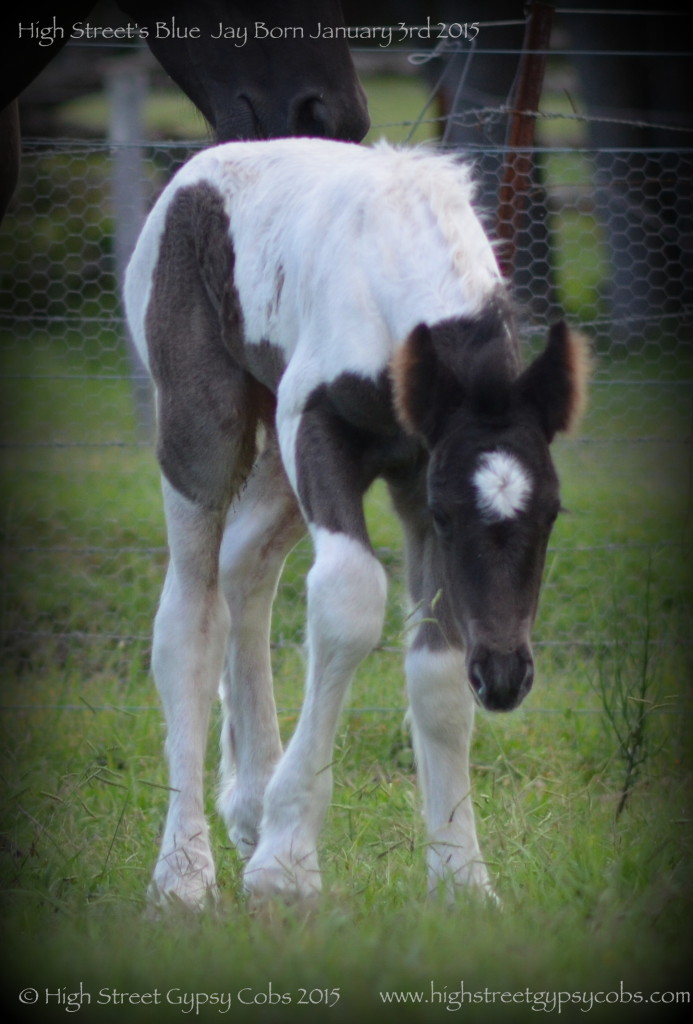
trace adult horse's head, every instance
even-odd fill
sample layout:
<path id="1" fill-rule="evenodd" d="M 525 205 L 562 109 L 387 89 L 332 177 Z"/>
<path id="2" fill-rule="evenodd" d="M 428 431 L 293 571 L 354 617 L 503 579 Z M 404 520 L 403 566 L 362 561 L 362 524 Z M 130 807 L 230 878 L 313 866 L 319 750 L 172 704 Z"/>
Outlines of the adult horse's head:
<path id="1" fill-rule="evenodd" d="M 427 501 L 434 528 L 427 567 L 441 592 L 433 614 L 446 639 L 465 645 L 468 679 L 479 702 L 488 710 L 512 710 L 530 690 L 534 674 L 530 635 L 535 618 L 548 538 L 560 508 L 558 479 L 548 447 L 558 431 L 569 430 L 579 414 L 586 384 L 587 364 L 585 345 L 560 322 L 551 329 L 547 347 L 523 373 L 518 372 L 514 345 L 503 310 L 493 306 L 478 320 L 453 319 L 431 327 L 420 325 L 412 333 L 393 364 L 396 403 L 402 424 L 423 437 L 429 450 Z"/>
<path id="2" fill-rule="evenodd" d="M 360 141 L 370 127 L 365 96 L 357 78 L 347 43 L 343 35 L 344 24 L 339 0 L 174 0 L 119 0 L 119 6 L 146 35 L 149 47 L 162 66 L 208 120 L 219 142 L 298 135 Z M 8 45 L 0 88 L 0 147 L 4 151 L 0 176 L 0 222 L 17 183 L 20 149 L 17 98 L 70 38 L 72 26 L 88 16 L 94 0 L 72 0 L 45 21 L 44 29 L 52 28 L 51 45 L 46 45 L 30 30 L 41 10 L 28 7 L 25 30 Z M 5 30 L 9 42 L 9 19 Z"/>
<path id="3" fill-rule="evenodd" d="M 301 135 L 360 141 L 369 127 L 365 96 L 358 81 L 343 30 L 344 24 L 339 0 L 202 0 L 182 0 L 169 4 L 144 0 L 121 0 L 120 5 L 139 26 L 148 28 L 148 45 L 160 63 L 204 115 L 220 141 Z"/>

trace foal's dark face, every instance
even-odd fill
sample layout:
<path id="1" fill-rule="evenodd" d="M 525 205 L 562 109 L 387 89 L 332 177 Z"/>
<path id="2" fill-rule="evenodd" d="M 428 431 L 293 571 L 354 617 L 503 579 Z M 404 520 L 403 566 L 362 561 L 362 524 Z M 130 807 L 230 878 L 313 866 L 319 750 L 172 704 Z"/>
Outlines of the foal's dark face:
<path id="1" fill-rule="evenodd" d="M 487 312 L 473 321 L 461 318 L 432 326 L 418 325 L 401 348 L 391 367 L 396 411 L 403 428 L 422 437 L 429 451 L 427 501 L 435 533 L 427 573 L 441 592 L 440 610 L 430 609 L 450 643 L 465 646 L 469 681 L 481 705 L 491 710 L 511 710 L 519 704 L 532 686 L 534 671 L 530 643 L 549 536 L 560 507 L 558 481 L 548 447 L 558 432 L 572 429 L 583 405 L 589 367 L 588 346 L 561 321 L 551 327 L 546 347 L 520 375 L 512 371 L 510 335 L 492 302 Z"/>
<path id="2" fill-rule="evenodd" d="M 473 423 L 465 413 L 453 417 L 448 428 L 431 452 L 428 482 L 428 501 L 435 528 L 439 579 L 449 612 L 465 646 L 469 681 L 480 703 L 489 710 L 510 710 L 519 705 L 532 686 L 534 670 L 529 638 L 536 614 L 547 545 L 551 529 L 559 510 L 558 481 L 544 433 L 529 415 L 503 429 L 488 429 Z"/>

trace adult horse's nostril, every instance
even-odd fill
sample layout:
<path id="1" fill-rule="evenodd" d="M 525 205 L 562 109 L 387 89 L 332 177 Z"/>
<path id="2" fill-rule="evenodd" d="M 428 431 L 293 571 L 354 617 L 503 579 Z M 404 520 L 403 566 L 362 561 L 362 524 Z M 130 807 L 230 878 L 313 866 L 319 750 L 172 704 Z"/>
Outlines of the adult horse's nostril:
<path id="1" fill-rule="evenodd" d="M 318 137 L 331 137 L 334 133 L 335 126 L 331 117 L 327 106 L 319 96 L 313 95 L 293 102 L 290 117 L 290 131 L 296 135 Z"/>
<path id="2" fill-rule="evenodd" d="M 222 142 L 232 140 L 254 140 L 267 138 L 268 134 L 262 120 L 259 110 L 259 105 L 250 95 L 240 94 L 236 97 L 237 102 L 230 104 L 219 117 L 214 125 L 217 141 Z"/>

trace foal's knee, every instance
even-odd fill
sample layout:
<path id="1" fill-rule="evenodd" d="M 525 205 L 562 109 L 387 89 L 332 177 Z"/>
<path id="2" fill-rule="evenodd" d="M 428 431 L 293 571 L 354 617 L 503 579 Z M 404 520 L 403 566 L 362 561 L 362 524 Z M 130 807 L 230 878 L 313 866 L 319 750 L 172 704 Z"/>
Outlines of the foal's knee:
<path id="1" fill-rule="evenodd" d="M 316 559 L 307 579 L 309 611 L 309 627 L 314 638 L 323 638 L 332 650 L 344 652 L 347 657 L 358 659 L 365 657 L 379 641 L 383 627 L 387 589 L 385 572 L 373 554 L 359 541 L 344 534 L 331 533 L 325 530 L 318 530 L 316 536 Z"/>
<path id="2" fill-rule="evenodd" d="M 453 648 L 434 650 L 423 646 L 415 647 L 408 652 L 406 659 L 407 690 L 411 714 L 416 730 L 433 741 L 455 749 L 472 728 L 474 714 L 474 700 L 466 676 L 464 653 Z"/>

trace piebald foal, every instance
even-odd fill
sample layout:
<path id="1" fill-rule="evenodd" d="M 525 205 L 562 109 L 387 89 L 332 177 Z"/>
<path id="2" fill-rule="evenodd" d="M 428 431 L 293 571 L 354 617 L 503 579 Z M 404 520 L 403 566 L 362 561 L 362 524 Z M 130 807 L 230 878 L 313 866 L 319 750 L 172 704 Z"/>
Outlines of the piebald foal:
<path id="1" fill-rule="evenodd" d="M 420 151 L 297 139 L 224 145 L 198 154 L 173 179 L 152 210 L 129 266 L 125 294 L 130 329 L 157 387 L 158 444 L 171 558 L 154 629 L 153 670 L 166 714 L 171 803 L 151 891 L 199 907 L 215 889 L 215 872 L 203 807 L 203 761 L 211 708 L 220 682 L 224 711 L 219 809 L 245 865 L 244 883 L 253 897 L 311 898 L 321 890 L 317 841 L 331 796 L 333 739 L 351 676 L 382 635 L 387 580 L 368 540 L 362 498 L 375 477 L 384 477 L 405 530 L 409 593 L 419 621 L 405 662 L 415 752 L 427 823 L 429 888 L 452 892 L 461 884 L 490 889 L 479 849 L 470 794 L 469 748 L 475 700 L 488 709 L 509 710 L 521 702 L 534 679 L 530 640 L 548 536 L 559 509 L 558 483 L 548 447 L 556 432 L 570 428 L 579 411 L 585 378 L 581 348 L 562 323 L 553 327 L 545 351 L 522 372 L 511 313 L 492 249 L 472 207 L 469 169 L 451 159 Z M 282 752 L 272 687 L 269 642 L 271 608 L 285 556 L 308 528 L 315 558 L 307 579 L 308 669 L 304 703 L 294 736 Z"/>

